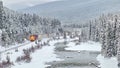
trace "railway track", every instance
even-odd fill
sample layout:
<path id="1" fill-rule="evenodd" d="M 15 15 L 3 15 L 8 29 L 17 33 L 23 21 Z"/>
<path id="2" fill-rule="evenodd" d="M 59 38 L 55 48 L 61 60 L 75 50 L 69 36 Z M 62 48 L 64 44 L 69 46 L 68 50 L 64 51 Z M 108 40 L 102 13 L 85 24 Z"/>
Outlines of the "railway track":
<path id="1" fill-rule="evenodd" d="M 1 54 L 8 51 L 19 48 L 20 47 L 30 44 L 30 42 L 26 42 L 28 43 L 25 43 L 15 47 L 7 49 L 3 51 L 0 51 L 0 55 Z"/>

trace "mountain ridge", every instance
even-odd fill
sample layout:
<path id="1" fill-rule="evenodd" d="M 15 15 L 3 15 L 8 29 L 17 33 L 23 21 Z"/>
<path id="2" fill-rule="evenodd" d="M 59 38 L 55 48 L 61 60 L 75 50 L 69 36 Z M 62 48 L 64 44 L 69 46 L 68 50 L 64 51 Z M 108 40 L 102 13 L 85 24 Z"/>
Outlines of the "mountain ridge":
<path id="1" fill-rule="evenodd" d="M 99 0 L 73 0 L 75 1 L 71 0 L 61 0 L 63 1 L 58 1 L 46 3 L 47 4 L 38 5 L 28 8 L 20 10 L 22 12 L 34 13 L 38 14 L 42 16 L 50 17 L 54 17 L 60 19 L 62 21 L 64 22 L 62 23 L 70 22 L 79 23 L 83 22 L 88 21 L 97 17 L 104 13 L 114 13 L 119 11 L 120 3 L 119 5 L 120 1 L 118 0 L 101 0 L 103 1 Z"/>

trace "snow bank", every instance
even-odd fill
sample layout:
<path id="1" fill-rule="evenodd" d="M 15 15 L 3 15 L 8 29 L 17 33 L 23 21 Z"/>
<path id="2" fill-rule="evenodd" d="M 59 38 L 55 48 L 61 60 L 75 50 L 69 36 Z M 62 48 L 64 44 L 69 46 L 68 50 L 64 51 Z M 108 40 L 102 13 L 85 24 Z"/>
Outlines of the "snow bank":
<path id="1" fill-rule="evenodd" d="M 1 54 L 2 59 L 1 60 L 1 61 L 6 59 L 7 54 L 9 56 L 10 56 L 11 61 L 14 61 L 12 62 L 16 65 L 11 67 L 14 68 L 34 68 L 32 67 L 39 68 L 45 68 L 46 66 L 50 66 L 45 64 L 47 62 L 58 61 L 62 61 L 62 59 L 56 58 L 57 56 L 58 55 L 54 54 L 54 48 L 56 47 L 53 45 L 59 42 L 69 41 L 69 42 L 71 43 L 68 44 L 68 46 L 73 47 L 75 46 L 75 43 L 71 42 L 70 42 L 71 41 L 78 39 L 79 38 L 69 39 L 70 38 L 67 39 L 53 40 L 48 43 L 52 46 L 45 46 L 41 49 L 36 51 L 35 53 L 31 54 L 32 59 L 30 63 L 23 63 L 19 64 L 15 62 L 17 57 L 23 55 L 23 51 L 22 50 L 27 48 L 31 48 L 29 47 L 36 45 L 35 42 L 29 42 L 27 41 L 23 44 L 17 45 L 10 47 L 10 48 L 18 46 L 22 46 L 18 48 L 19 52 L 15 52 L 15 49 L 7 51 L 7 52 Z M 42 39 L 41 43 L 46 42 L 48 42 L 46 41 L 50 39 L 49 38 L 46 38 Z M 3 49 L 2 49 L 3 51 L 5 50 Z M 91 43 L 90 41 L 89 44 Z M 8 53 L 9 51 L 9 55 Z M 87 44 L 86 45 L 87 47 Z"/>
<path id="2" fill-rule="evenodd" d="M 18 52 L 15 52 L 15 49 L 10 50 L 3 53 L 1 53 L 1 58 L 2 56 L 1 60 L 6 60 L 6 56 L 10 56 L 11 61 L 15 62 L 16 58 L 19 56 L 23 55 L 23 49 L 30 48 L 30 47 L 35 45 L 35 43 L 33 42 L 30 43 L 29 41 L 29 43 L 27 42 L 23 44 L 19 46 L 22 46 L 18 48 Z M 16 47 L 16 45 L 11 47 L 9 48 Z M 7 49 L 9 49 L 8 47 Z M 27 43 L 27 44 L 26 45 L 26 43 Z"/>
<path id="3" fill-rule="evenodd" d="M 36 51 L 36 52 L 31 55 L 32 59 L 33 60 L 29 63 L 21 63 L 21 65 L 16 63 L 15 66 L 11 67 L 14 68 L 31 68 L 35 67 L 36 68 L 45 68 L 46 66 L 50 66 L 45 64 L 46 62 L 59 61 L 63 59 L 56 58 L 57 56 L 58 55 L 54 54 L 54 50 L 55 46 L 53 46 L 54 44 L 58 42 L 62 42 L 64 40 L 60 40 L 56 41 L 57 40 L 54 41 L 50 41 L 50 45 L 52 46 L 45 46 L 41 49 Z M 49 39 L 46 39 L 42 40 L 42 42 L 44 42 L 48 40 Z M 13 57 L 15 58 L 16 56 Z M 15 55 L 15 53 L 13 54 Z M 33 45 L 33 44 L 32 43 L 32 45 Z M 12 59 L 13 59 L 13 58 L 12 57 Z M 14 60 L 15 60 L 15 59 L 14 59 Z"/>
<path id="4" fill-rule="evenodd" d="M 117 64 L 118 64 L 117 58 L 116 57 L 112 58 L 108 59 L 110 58 L 105 58 L 101 55 L 98 55 L 97 60 L 99 61 L 100 65 L 101 68 L 118 68 Z"/>
<path id="5" fill-rule="evenodd" d="M 88 41 L 90 42 L 86 42 L 79 44 L 81 45 L 75 45 L 75 43 L 74 42 L 70 42 L 67 46 L 69 47 L 64 49 L 68 50 L 81 51 L 81 50 L 94 51 L 101 51 L 101 44 L 97 42 L 96 42 Z"/>
<path id="6" fill-rule="evenodd" d="M 18 64 L 11 68 L 34 68 L 32 67 L 39 68 L 44 68 L 49 65 L 45 65 L 46 62 L 51 62 L 55 60 L 55 61 L 59 61 L 58 57 L 57 59 L 56 56 L 54 53 L 54 46 L 46 46 L 44 47 L 40 50 L 39 50 L 36 52 L 32 54 L 32 61 L 30 63 L 26 64 L 18 65 L 20 64 Z"/>
<path id="7" fill-rule="evenodd" d="M 97 42 L 88 41 L 90 42 L 86 42 L 79 44 L 81 45 L 75 45 L 75 43 L 73 42 L 69 42 L 71 43 L 67 44 L 68 48 L 66 48 L 66 50 L 70 50 L 79 51 L 83 50 L 92 51 L 101 51 L 101 44 Z M 99 61 L 100 65 L 99 67 L 104 68 L 118 68 L 117 64 L 118 64 L 117 58 L 116 57 L 110 58 L 105 58 L 102 56 L 101 55 L 101 54 L 97 56 L 97 60 Z"/>

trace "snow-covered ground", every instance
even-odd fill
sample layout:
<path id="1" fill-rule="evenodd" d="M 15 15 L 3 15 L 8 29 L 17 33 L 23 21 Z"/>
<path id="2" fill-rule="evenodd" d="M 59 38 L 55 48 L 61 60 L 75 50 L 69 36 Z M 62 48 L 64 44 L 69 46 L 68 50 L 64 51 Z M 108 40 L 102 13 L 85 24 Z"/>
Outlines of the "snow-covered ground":
<path id="1" fill-rule="evenodd" d="M 53 43 L 55 42 L 50 42 L 51 44 L 50 45 L 52 46 L 46 46 L 36 52 L 32 54 L 32 61 L 30 63 L 26 64 L 18 65 L 20 64 L 18 64 L 11 68 L 33 68 L 33 66 L 36 68 L 44 68 L 49 65 L 45 65 L 46 62 L 50 62 L 55 60 L 59 61 L 61 59 L 55 58 L 57 57 L 54 53 L 54 46 L 51 45 L 55 45 Z"/>
<path id="2" fill-rule="evenodd" d="M 28 42 L 30 43 L 26 45 L 18 48 L 18 52 L 15 52 L 15 49 L 7 51 L 1 54 L 1 58 L 2 56 L 1 61 L 4 60 L 6 60 L 6 57 L 9 56 L 10 56 L 10 60 L 14 63 L 15 66 L 11 67 L 14 68 L 32 68 L 34 66 L 36 68 L 45 68 L 46 67 L 45 62 L 50 62 L 56 60 L 61 60 L 55 57 L 57 57 L 54 53 L 54 46 L 53 45 L 58 41 L 50 41 L 50 45 L 52 46 L 45 46 L 41 49 L 37 50 L 34 54 L 33 52 L 31 56 L 32 57 L 32 61 L 29 63 L 22 63 L 20 64 L 15 62 L 17 57 L 24 55 L 23 54 L 23 49 L 26 49 L 32 47 L 30 46 L 35 46 L 36 45 L 35 42 Z M 44 38 L 46 39 L 42 39 L 42 41 L 40 43 L 46 42 L 48 39 L 49 38 Z M 16 47 L 16 45 L 11 47 L 9 48 Z M 64 40 L 59 40 L 59 42 L 62 41 Z M 2 51 L 4 50 L 3 48 Z M 28 43 L 27 41 L 26 43 Z"/>
<path id="3" fill-rule="evenodd" d="M 50 46 L 45 46 L 41 49 L 37 50 L 36 52 L 31 54 L 32 59 L 30 63 L 20 63 L 20 64 L 15 62 L 17 57 L 23 55 L 23 51 L 21 50 L 28 48 L 32 47 L 30 46 L 34 46 L 36 45 L 35 42 L 30 42 L 29 43 L 29 44 L 26 45 L 18 48 L 19 52 L 15 52 L 15 50 L 14 49 L 1 54 L 2 59 L 1 60 L 1 61 L 6 59 L 6 56 L 10 56 L 11 60 L 16 65 L 11 67 L 14 68 L 32 68 L 34 66 L 36 68 L 45 68 L 46 66 L 50 66 L 45 64 L 47 62 L 57 61 L 61 61 L 63 59 L 56 58 L 57 56 L 58 55 L 54 54 L 54 48 L 55 48 L 54 44 L 58 42 L 63 42 L 65 41 L 64 39 L 61 38 L 60 40 L 53 40 L 49 42 Z M 66 45 L 69 47 L 65 49 L 67 50 L 82 51 L 84 50 L 89 51 L 101 51 L 101 44 L 97 42 L 87 41 L 89 42 L 83 42 L 79 44 L 81 45 L 76 45 L 75 42 L 71 42 L 74 40 L 79 39 L 77 38 L 72 39 L 68 38 L 67 40 L 66 38 L 66 42 L 67 41 L 70 43 Z M 117 59 L 115 58 L 110 58 L 112 59 L 105 58 L 100 54 L 99 56 L 98 54 L 97 60 L 99 61 L 100 65 L 101 68 L 118 68 L 117 65 Z M 41 40 L 43 41 L 39 43 L 41 43 L 45 42 L 50 39 L 46 38 Z M 27 42 L 26 42 L 23 44 L 28 43 L 28 40 Z M 12 47 L 14 47 L 13 45 Z"/>
<path id="4" fill-rule="evenodd" d="M 71 50 L 78 51 L 84 50 L 91 51 L 101 51 L 101 44 L 97 42 L 87 41 L 89 42 L 83 42 L 79 44 L 81 45 L 75 45 L 75 43 L 74 42 L 70 42 L 67 46 L 69 47 L 65 49 L 67 50 Z"/>
<path id="5" fill-rule="evenodd" d="M 101 44 L 97 42 L 87 41 L 89 42 L 83 42 L 79 44 L 81 45 L 75 45 L 75 43 L 74 42 L 70 42 L 67 46 L 69 47 L 65 49 L 68 50 L 81 51 L 85 50 L 88 51 L 101 51 Z M 110 58 L 104 58 L 101 54 L 97 56 L 97 60 L 99 61 L 100 65 L 99 67 L 104 68 L 118 68 L 117 63 L 118 65 L 117 58 L 116 57 Z"/>
<path id="6" fill-rule="evenodd" d="M 18 64 L 11 68 L 33 68 L 33 66 L 36 68 L 46 68 L 44 67 L 48 66 L 50 65 L 45 65 L 46 62 L 58 61 L 62 61 L 62 59 L 56 58 L 58 56 L 54 54 L 54 50 L 55 46 L 53 46 L 55 43 L 60 42 L 64 42 L 65 40 L 63 39 L 59 39 L 61 40 L 53 40 L 49 42 L 50 46 L 46 46 L 36 52 L 32 54 L 32 59 L 31 63 L 27 64 L 18 65 L 20 64 Z M 76 39 L 78 38 L 72 39 L 68 39 L 70 38 L 66 39 L 66 40 L 67 41 L 71 41 Z M 42 42 L 44 41 L 44 42 L 48 40 L 49 39 L 43 39 Z"/>
<path id="7" fill-rule="evenodd" d="M 65 40 L 61 38 L 60 40 L 53 40 L 49 42 L 50 46 L 45 46 L 41 49 L 37 50 L 36 52 L 31 54 L 32 59 L 30 63 L 17 63 L 15 62 L 17 58 L 18 57 L 23 55 L 23 49 L 26 49 L 32 47 L 30 46 L 35 46 L 36 45 L 35 42 L 31 42 L 27 41 L 26 42 L 22 44 L 14 45 L 8 48 L 6 48 L 0 47 L 2 48 L 1 51 L 7 50 L 10 49 L 12 50 L 6 51 L 2 53 L 1 54 L 1 58 L 0 62 L 7 59 L 5 58 L 8 56 L 9 56 L 11 61 L 14 63 L 14 67 L 13 65 L 12 68 L 32 68 L 34 66 L 35 67 L 36 65 L 36 68 L 44 68 L 49 65 L 45 65 L 46 62 L 59 61 L 63 59 L 59 59 L 55 57 L 58 57 L 54 54 L 54 50 L 55 46 L 53 46 L 55 43 L 60 42 L 64 42 Z M 48 42 L 46 41 L 50 39 L 48 38 L 44 38 L 40 43 L 39 41 L 40 44 L 46 42 Z M 17 47 L 18 46 L 22 46 L 18 48 L 18 52 L 15 52 L 15 49 L 11 49 L 12 48 Z M 66 39 L 66 41 L 71 41 L 75 39 L 68 39 L 70 38 Z"/>
<path id="8" fill-rule="evenodd" d="M 100 54 L 99 56 L 98 54 L 97 60 L 99 61 L 100 65 L 101 68 L 118 68 L 117 64 L 118 64 L 117 58 L 116 57 L 112 58 L 105 58 Z"/>
<path id="9" fill-rule="evenodd" d="M 13 63 L 16 59 L 16 57 L 21 56 L 23 53 L 23 49 L 30 48 L 30 47 L 35 45 L 35 42 L 31 42 L 28 44 L 18 48 L 18 52 L 15 52 L 15 49 L 10 50 L 3 53 L 1 53 L 1 60 L 6 60 L 6 56 L 10 56 L 11 61 L 13 61 Z M 16 47 L 16 45 L 11 47 L 9 48 Z M 8 49 L 8 48 L 7 47 L 7 49 Z M 3 48 L 3 50 L 4 50 L 4 49 Z"/>

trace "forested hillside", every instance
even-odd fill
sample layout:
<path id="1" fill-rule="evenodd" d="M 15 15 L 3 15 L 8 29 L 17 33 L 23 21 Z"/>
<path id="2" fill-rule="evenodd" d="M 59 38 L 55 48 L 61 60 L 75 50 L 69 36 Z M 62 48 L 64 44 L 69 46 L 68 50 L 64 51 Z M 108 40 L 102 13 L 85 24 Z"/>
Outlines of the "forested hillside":
<path id="1" fill-rule="evenodd" d="M 120 58 L 119 60 L 120 56 L 120 14 L 112 14 L 104 15 L 103 13 L 99 19 L 91 20 L 88 28 L 89 34 L 87 35 L 89 40 L 98 41 L 96 42 L 101 42 L 102 46 L 102 48 L 101 52 L 104 57 L 108 57 L 109 58 L 117 56 L 118 58 L 118 62 L 120 62 Z M 119 63 L 118 65 L 120 65 Z"/>
<path id="2" fill-rule="evenodd" d="M 58 32 L 58 28 L 62 27 L 61 26 L 61 22 L 60 21 L 56 19 L 46 18 L 41 17 L 35 14 L 21 13 L 16 12 L 7 8 L 2 5 L 2 1 L 0 7 L 0 28 L 2 31 L 2 36 L 1 34 L 2 40 L 1 39 L 2 43 L 3 46 L 16 42 L 20 43 L 24 41 L 24 39 L 27 39 L 29 35 L 34 34 L 38 35 L 41 34 L 45 34 L 54 33 Z"/>

